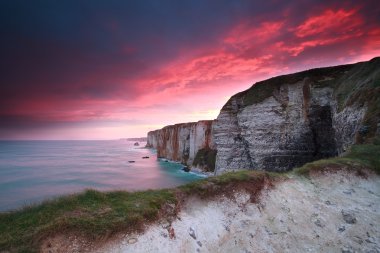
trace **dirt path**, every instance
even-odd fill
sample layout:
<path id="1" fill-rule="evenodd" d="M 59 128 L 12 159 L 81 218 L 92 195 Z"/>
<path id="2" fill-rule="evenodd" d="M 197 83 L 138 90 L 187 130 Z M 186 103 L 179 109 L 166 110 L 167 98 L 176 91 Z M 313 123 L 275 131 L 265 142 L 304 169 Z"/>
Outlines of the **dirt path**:
<path id="1" fill-rule="evenodd" d="M 236 252 L 380 252 L 380 178 L 376 176 L 371 177 L 367 180 L 340 172 L 319 177 L 313 180 L 298 177 L 294 177 L 278 185 L 274 189 L 265 191 L 261 198 L 260 204 L 249 203 L 249 194 L 242 193 L 236 194 L 236 201 L 221 199 L 217 201 L 205 202 L 197 200 L 189 200 L 187 205 L 180 214 L 179 219 L 171 224 L 160 224 L 150 227 L 144 234 L 127 236 L 121 241 L 107 245 L 95 252 Z"/>

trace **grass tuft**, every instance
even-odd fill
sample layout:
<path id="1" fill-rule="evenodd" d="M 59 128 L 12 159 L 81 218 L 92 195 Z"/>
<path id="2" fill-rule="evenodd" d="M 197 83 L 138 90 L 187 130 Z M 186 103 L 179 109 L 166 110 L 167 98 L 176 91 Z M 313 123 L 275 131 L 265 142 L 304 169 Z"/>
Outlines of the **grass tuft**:
<path id="1" fill-rule="evenodd" d="M 364 168 L 367 168 L 372 170 L 378 174 L 380 174 L 380 145 L 372 144 L 366 144 L 362 145 L 354 145 L 348 153 L 341 157 L 337 157 L 326 159 L 324 159 L 305 164 L 305 165 L 299 168 L 294 169 L 294 173 L 305 176 L 309 177 L 311 173 L 322 171 L 345 168 L 354 171 L 358 171 Z"/>
<path id="2" fill-rule="evenodd" d="M 68 233 L 79 235 L 90 241 L 107 238 L 119 232 L 130 233 L 143 230 L 145 225 L 156 221 L 162 218 L 174 217 L 177 211 L 178 203 L 183 202 L 191 195 L 203 198 L 210 198 L 222 195 L 229 196 L 236 190 L 243 189 L 253 193 L 255 197 L 270 180 L 272 174 L 258 171 L 241 171 L 234 173 L 229 173 L 216 177 L 209 178 L 191 183 L 174 189 L 154 190 L 135 192 L 118 191 L 110 192 L 101 192 L 94 190 L 87 190 L 83 193 L 66 196 L 43 202 L 43 203 L 7 213 L 0 213 L 0 248 L 12 252 L 38 252 L 44 240 L 48 237 Z"/>
<path id="3" fill-rule="evenodd" d="M 48 201 L 38 205 L 27 207 L 23 209 L 7 213 L 0 213 L 0 249 L 5 249 L 16 252 L 38 252 L 41 241 L 50 235 L 68 232 L 74 232 L 89 238 L 100 238 L 101 236 L 110 235 L 120 231 L 132 232 L 141 230 L 144 223 L 148 223 L 154 221 L 159 218 L 160 213 L 164 204 L 176 204 L 176 199 L 173 190 L 161 190 L 137 192 L 130 192 L 118 191 L 105 193 L 93 190 L 88 190 L 80 194 L 67 196 Z"/>

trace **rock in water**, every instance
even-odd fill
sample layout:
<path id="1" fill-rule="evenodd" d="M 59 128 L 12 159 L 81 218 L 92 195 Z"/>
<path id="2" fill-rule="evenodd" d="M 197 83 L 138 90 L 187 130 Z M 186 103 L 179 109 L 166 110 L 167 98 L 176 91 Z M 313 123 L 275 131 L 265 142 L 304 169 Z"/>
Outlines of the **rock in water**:
<path id="1" fill-rule="evenodd" d="M 186 172 L 190 172 L 190 170 L 188 166 L 185 166 L 181 169 Z"/>

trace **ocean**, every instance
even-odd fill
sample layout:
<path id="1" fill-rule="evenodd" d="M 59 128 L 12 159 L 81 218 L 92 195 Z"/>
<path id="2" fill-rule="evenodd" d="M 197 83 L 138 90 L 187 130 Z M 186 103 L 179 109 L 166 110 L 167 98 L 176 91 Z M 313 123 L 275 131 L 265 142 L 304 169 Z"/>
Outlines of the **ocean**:
<path id="1" fill-rule="evenodd" d="M 134 146 L 135 142 L 122 140 L 112 140 L 108 141 L 0 141 L 0 211 L 6 211 L 16 209 L 28 205 L 38 203 L 44 200 L 62 195 L 80 192 L 86 189 L 94 189 L 102 191 L 121 190 L 133 191 L 138 190 L 156 189 L 172 187 L 201 179 L 202 175 L 182 171 L 182 165 L 177 163 L 158 160 L 154 149 L 143 148 L 146 143 L 140 141 L 140 146 Z M 141 158 L 149 156 L 148 160 Z M 131 163 L 128 161 L 136 161 Z"/>

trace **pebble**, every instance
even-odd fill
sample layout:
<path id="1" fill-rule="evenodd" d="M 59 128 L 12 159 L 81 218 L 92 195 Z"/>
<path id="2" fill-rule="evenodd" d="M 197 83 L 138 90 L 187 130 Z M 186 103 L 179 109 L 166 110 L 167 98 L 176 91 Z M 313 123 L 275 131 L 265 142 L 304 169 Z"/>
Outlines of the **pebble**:
<path id="1" fill-rule="evenodd" d="M 265 225 L 265 231 L 266 231 L 268 235 L 273 235 L 273 234 Z"/>
<path id="2" fill-rule="evenodd" d="M 195 230 L 191 227 L 189 229 L 189 234 L 195 241 L 196 239 Z"/>
<path id="3" fill-rule="evenodd" d="M 375 241 L 373 238 L 370 237 L 365 240 L 367 243 L 373 243 L 374 245 Z"/>
<path id="4" fill-rule="evenodd" d="M 343 210 L 341 211 L 344 221 L 349 224 L 355 224 L 357 222 L 356 217 L 355 217 L 353 212 L 351 211 Z"/>
<path id="5" fill-rule="evenodd" d="M 361 245 L 363 243 L 363 239 L 362 238 L 358 236 L 354 236 L 353 239 L 355 242 Z"/>
<path id="6" fill-rule="evenodd" d="M 170 228 L 171 224 L 168 222 L 163 222 L 161 226 L 163 229 L 166 229 Z"/>
<path id="7" fill-rule="evenodd" d="M 202 247 L 202 243 L 199 241 L 197 241 L 197 244 L 201 247 Z"/>
<path id="8" fill-rule="evenodd" d="M 345 191 L 342 192 L 349 195 L 351 195 L 353 193 L 355 193 L 355 190 L 353 189 L 349 189 Z"/>
<path id="9" fill-rule="evenodd" d="M 322 220 L 318 219 L 313 223 L 317 226 L 323 228 L 324 226 L 321 221 Z"/>
<path id="10" fill-rule="evenodd" d="M 342 248 L 341 252 L 344 253 L 352 253 L 354 252 L 350 249 L 346 248 Z"/>
<path id="11" fill-rule="evenodd" d="M 133 244 L 137 242 L 137 239 L 135 238 L 131 238 L 129 239 L 128 240 L 128 244 Z"/>
<path id="12" fill-rule="evenodd" d="M 173 226 L 172 228 L 171 226 L 168 230 L 169 234 L 169 238 L 172 239 L 176 238 L 174 230 Z"/>
<path id="13" fill-rule="evenodd" d="M 345 226 L 343 225 L 339 227 L 338 230 L 340 232 L 346 231 L 345 230 Z"/>

